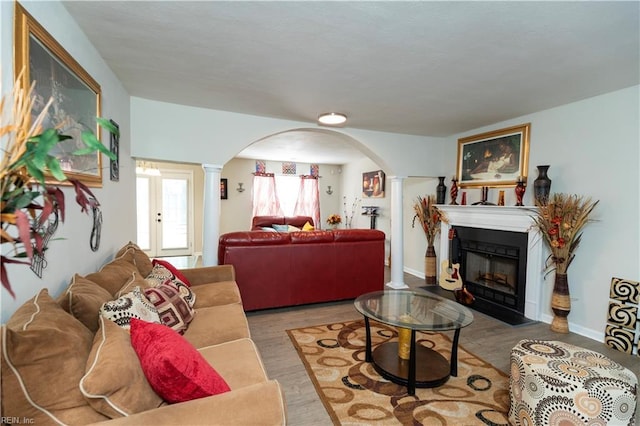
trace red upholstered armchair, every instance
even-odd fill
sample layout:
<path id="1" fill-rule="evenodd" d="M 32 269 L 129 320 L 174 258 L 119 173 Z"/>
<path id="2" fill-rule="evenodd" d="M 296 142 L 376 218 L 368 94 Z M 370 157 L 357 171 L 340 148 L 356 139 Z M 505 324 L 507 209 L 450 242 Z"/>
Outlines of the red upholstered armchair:
<path id="1" fill-rule="evenodd" d="M 264 227 L 272 227 L 273 224 L 284 225 L 291 225 L 296 227 L 301 228 L 308 222 L 313 226 L 315 226 L 312 218 L 308 216 L 295 216 L 291 217 L 279 216 L 255 216 L 252 220 L 252 224 L 251 231 L 260 230 Z"/>

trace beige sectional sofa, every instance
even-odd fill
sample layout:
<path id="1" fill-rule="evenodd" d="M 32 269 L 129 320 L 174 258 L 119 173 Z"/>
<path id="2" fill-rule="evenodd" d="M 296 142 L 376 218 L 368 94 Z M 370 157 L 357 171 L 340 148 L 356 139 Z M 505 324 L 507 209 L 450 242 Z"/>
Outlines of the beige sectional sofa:
<path id="1" fill-rule="evenodd" d="M 146 425 L 166 424 L 245 425 L 281 425 L 287 422 L 282 390 L 277 381 L 269 380 L 256 347 L 251 339 L 233 267 L 229 265 L 181 270 L 195 296 L 194 316 L 181 338 L 191 344 L 227 383 L 230 391 L 189 401 L 170 404 L 157 395 L 147 379 L 132 345 L 127 330 L 98 314 L 102 304 L 134 288 L 149 285 L 145 279 L 153 268 L 151 260 L 135 244 L 129 243 L 118 252 L 114 259 L 97 272 L 84 276 L 75 275 L 66 290 L 55 301 L 45 288 L 14 313 L 1 330 L 2 364 L 2 384 L 1 415 L 4 424 L 87 424 L 98 423 Z"/>

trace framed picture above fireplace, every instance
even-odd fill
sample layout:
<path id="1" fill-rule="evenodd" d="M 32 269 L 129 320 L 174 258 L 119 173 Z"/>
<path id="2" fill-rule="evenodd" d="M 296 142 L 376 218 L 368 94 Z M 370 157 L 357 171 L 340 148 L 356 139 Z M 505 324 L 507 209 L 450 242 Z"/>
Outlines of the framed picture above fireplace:
<path id="1" fill-rule="evenodd" d="M 528 166 L 530 123 L 520 125 L 466 137 L 458 140 L 457 170 L 456 175 L 459 187 L 499 187 L 516 186 L 519 177 L 526 182 Z"/>

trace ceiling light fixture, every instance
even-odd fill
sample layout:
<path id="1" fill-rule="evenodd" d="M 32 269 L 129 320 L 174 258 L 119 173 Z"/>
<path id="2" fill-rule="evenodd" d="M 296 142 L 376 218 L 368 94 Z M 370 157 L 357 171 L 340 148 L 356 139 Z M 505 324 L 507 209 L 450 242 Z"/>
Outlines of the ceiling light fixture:
<path id="1" fill-rule="evenodd" d="M 347 118 L 346 114 L 331 112 L 333 113 L 326 113 L 319 115 L 318 120 L 319 124 L 331 126 L 335 126 L 343 124 L 346 122 Z"/>

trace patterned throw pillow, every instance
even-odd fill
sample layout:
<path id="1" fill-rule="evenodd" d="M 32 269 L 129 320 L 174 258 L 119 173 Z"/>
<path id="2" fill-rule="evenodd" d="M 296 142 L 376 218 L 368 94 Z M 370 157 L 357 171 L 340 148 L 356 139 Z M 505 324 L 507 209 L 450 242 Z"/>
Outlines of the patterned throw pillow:
<path id="1" fill-rule="evenodd" d="M 144 294 L 148 299 L 157 309 L 161 323 L 182 334 L 186 330 L 194 315 L 194 311 L 188 300 L 188 294 L 193 292 L 183 284 L 179 286 L 175 284 L 168 278 L 167 281 L 158 286 L 145 289 Z"/>
<path id="2" fill-rule="evenodd" d="M 173 275 L 173 276 L 181 281 L 190 288 L 191 285 L 187 278 L 185 277 L 183 273 L 174 266 L 171 263 L 161 259 L 154 259 L 152 262 L 152 266 L 161 265 L 167 268 Z"/>
<path id="3" fill-rule="evenodd" d="M 145 279 L 149 285 L 148 287 L 157 287 L 169 281 L 177 288 L 184 299 L 186 300 L 190 307 L 194 307 L 196 296 L 187 285 L 174 275 L 171 271 L 161 264 L 156 264 L 149 275 Z"/>
<path id="4" fill-rule="evenodd" d="M 103 304 L 100 310 L 100 314 L 105 318 L 114 322 L 118 325 L 128 330 L 130 327 L 130 322 L 131 318 L 135 318 L 154 323 L 160 323 L 158 312 L 154 305 L 144 296 L 140 287 L 135 287 L 133 291 L 122 296 L 116 300 L 107 302 Z"/>

